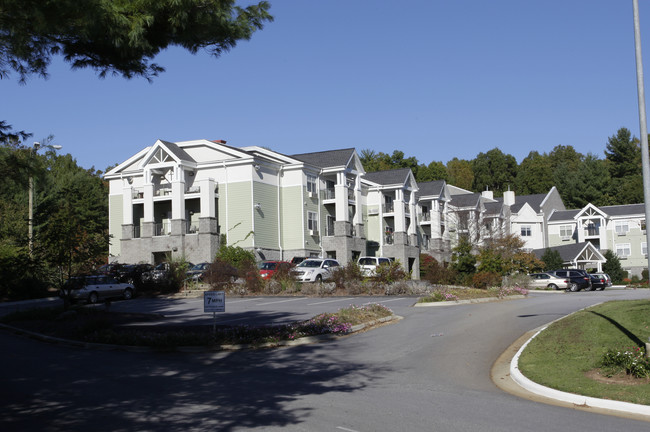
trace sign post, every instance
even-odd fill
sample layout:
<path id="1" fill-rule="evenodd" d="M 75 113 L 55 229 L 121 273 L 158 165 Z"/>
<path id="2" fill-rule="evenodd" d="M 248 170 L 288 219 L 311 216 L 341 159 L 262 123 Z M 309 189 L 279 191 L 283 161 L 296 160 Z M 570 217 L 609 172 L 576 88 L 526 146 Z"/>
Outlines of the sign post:
<path id="1" fill-rule="evenodd" d="M 225 291 L 204 291 L 204 312 L 213 312 L 213 335 L 216 335 L 216 312 L 225 312 Z"/>

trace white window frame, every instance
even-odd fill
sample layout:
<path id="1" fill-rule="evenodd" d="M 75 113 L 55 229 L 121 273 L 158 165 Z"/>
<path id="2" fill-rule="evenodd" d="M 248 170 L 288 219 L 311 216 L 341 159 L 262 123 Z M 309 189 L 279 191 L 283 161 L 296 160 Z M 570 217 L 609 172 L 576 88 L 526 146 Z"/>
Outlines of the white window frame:
<path id="1" fill-rule="evenodd" d="M 318 232 L 318 215 L 316 212 L 308 211 L 307 214 L 307 218 L 308 228 L 310 232 L 314 233 Z"/>
<path id="2" fill-rule="evenodd" d="M 532 226 L 530 225 L 521 225 L 520 228 L 520 232 L 522 237 L 531 237 L 532 235 Z"/>
<path id="3" fill-rule="evenodd" d="M 629 221 L 615 221 L 615 233 L 620 236 L 625 235 L 629 232 Z"/>
<path id="4" fill-rule="evenodd" d="M 642 255 L 646 256 L 646 258 L 648 254 L 647 249 L 647 242 L 642 242 L 641 245 L 641 251 Z"/>
<path id="5" fill-rule="evenodd" d="M 616 254 L 619 258 L 624 259 L 625 259 L 631 255 L 631 247 L 630 243 L 618 243 L 620 244 L 616 244 Z"/>
<path id="6" fill-rule="evenodd" d="M 318 178 L 315 176 L 310 174 L 306 174 L 307 184 L 307 191 L 313 193 L 317 193 L 317 182 Z"/>
<path id="7" fill-rule="evenodd" d="M 560 235 L 561 239 L 569 239 L 571 238 L 573 234 L 574 228 L 572 225 L 560 225 L 559 230 Z"/>

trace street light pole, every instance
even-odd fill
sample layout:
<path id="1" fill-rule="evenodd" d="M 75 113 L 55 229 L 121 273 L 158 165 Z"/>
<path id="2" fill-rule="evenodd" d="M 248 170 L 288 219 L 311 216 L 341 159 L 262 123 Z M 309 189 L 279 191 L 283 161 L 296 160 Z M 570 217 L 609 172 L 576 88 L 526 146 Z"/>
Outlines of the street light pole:
<path id="1" fill-rule="evenodd" d="M 29 180 L 29 199 L 28 206 L 29 204 L 28 217 L 28 231 L 29 253 L 31 259 L 33 255 L 33 209 L 34 187 L 34 182 L 33 173 L 30 169 Z M 40 148 L 45 147 L 53 149 L 58 150 L 63 147 L 59 145 L 47 145 L 43 146 L 38 142 L 34 142 L 31 153 L 33 157 Z"/>

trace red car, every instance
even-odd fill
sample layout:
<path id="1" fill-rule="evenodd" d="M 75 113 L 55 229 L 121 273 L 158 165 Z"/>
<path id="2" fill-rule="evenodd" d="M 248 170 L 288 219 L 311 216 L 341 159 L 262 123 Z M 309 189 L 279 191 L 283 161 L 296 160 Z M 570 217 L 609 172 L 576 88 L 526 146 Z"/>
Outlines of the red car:
<path id="1" fill-rule="evenodd" d="M 284 261 L 262 261 L 259 265 L 260 276 L 264 279 L 269 279 L 279 270 L 284 268 L 287 272 L 291 268 L 292 264 L 288 262 Z"/>

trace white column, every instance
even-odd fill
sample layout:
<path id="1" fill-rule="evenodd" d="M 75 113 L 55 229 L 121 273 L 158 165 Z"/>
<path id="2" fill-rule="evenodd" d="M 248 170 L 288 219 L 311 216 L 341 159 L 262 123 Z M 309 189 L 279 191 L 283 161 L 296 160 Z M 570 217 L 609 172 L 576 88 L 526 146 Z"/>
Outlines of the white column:
<path id="1" fill-rule="evenodd" d="M 418 225 L 417 216 L 417 211 L 415 199 L 415 193 L 411 192 L 410 196 L 409 207 L 409 212 L 411 216 L 411 222 L 408 228 L 408 233 L 413 235 L 417 234 L 417 223 Z"/>
<path id="2" fill-rule="evenodd" d="M 348 202 L 348 192 L 345 173 L 337 173 L 337 183 L 335 186 L 335 195 L 336 217 L 336 221 L 349 221 Z"/>
<path id="3" fill-rule="evenodd" d="M 215 198 L 215 194 L 216 182 L 212 179 L 205 179 L 200 181 L 200 209 L 202 218 L 209 217 L 216 217 Z"/>
<path id="4" fill-rule="evenodd" d="M 122 224 L 133 224 L 133 207 L 132 203 L 133 195 L 133 189 L 131 185 L 127 183 L 123 189 L 123 217 Z"/>
<path id="5" fill-rule="evenodd" d="M 181 166 L 176 166 L 173 171 L 172 190 L 172 219 L 176 220 L 185 219 L 185 200 L 184 196 L 185 192 L 185 172 Z"/>
<path id="6" fill-rule="evenodd" d="M 394 202 L 394 206 L 395 232 L 405 232 L 406 228 L 404 198 L 403 190 L 396 190 L 396 194 Z"/>
<path id="7" fill-rule="evenodd" d="M 355 188 L 354 192 L 355 200 L 355 213 L 353 222 L 355 225 L 359 225 L 363 223 L 362 214 L 362 200 L 361 181 L 361 176 L 357 174 L 355 178 Z"/>
<path id="8" fill-rule="evenodd" d="M 151 172 L 147 169 L 144 174 L 144 192 L 143 196 L 144 200 L 143 222 L 154 222 L 154 205 L 153 201 L 154 191 L 154 186 L 151 180 Z"/>

